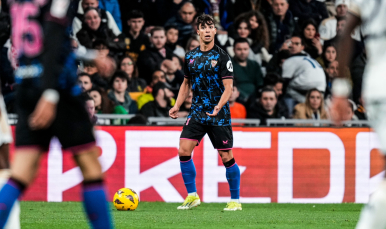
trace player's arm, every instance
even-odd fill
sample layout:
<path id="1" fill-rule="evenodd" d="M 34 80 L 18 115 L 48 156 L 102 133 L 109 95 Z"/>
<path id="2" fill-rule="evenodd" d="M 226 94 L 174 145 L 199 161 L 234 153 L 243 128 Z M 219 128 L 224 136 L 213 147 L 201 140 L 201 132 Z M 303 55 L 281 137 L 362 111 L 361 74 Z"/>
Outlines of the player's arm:
<path id="1" fill-rule="evenodd" d="M 354 12 L 350 12 L 347 16 L 347 23 L 345 28 L 342 34 L 338 44 L 337 53 L 339 53 L 338 57 L 339 67 L 339 74 L 338 78 L 333 81 L 332 89 L 333 99 L 331 109 L 331 117 L 334 122 L 339 125 L 343 119 L 347 110 L 348 104 L 347 99 L 351 91 L 351 85 L 344 77 L 346 71 L 346 67 L 349 66 L 352 54 L 352 50 L 353 44 L 351 37 L 352 32 L 355 28 L 361 24 L 361 20 L 359 15 Z"/>
<path id="2" fill-rule="evenodd" d="M 208 112 L 206 113 L 207 115 L 212 117 L 216 116 L 221 109 L 228 101 L 232 93 L 233 87 L 233 78 L 229 78 L 231 79 L 223 79 L 223 84 L 225 89 L 223 93 L 217 106 L 215 106 L 213 111 L 212 114 L 208 113 Z"/>
<path id="3" fill-rule="evenodd" d="M 42 57 L 43 72 L 41 78 L 41 84 L 43 89 L 43 93 L 39 101 L 30 117 L 30 126 L 34 129 L 43 129 L 49 127 L 53 121 L 56 115 L 56 105 L 59 100 L 59 94 L 57 90 L 57 80 L 63 66 L 60 60 L 62 54 L 58 51 L 64 43 L 66 34 L 66 28 L 69 22 L 68 19 L 68 10 L 70 6 L 70 0 L 54 0 L 51 5 L 50 12 L 46 15 L 42 15 L 45 17 L 44 26 L 45 27 L 44 34 L 45 39 L 44 42 L 44 54 Z"/>
<path id="4" fill-rule="evenodd" d="M 169 116 L 174 119 L 178 118 L 178 116 L 177 114 L 180 108 L 188 96 L 191 89 L 191 83 L 190 83 L 188 78 L 186 76 L 181 86 L 177 97 L 176 102 L 173 108 L 171 108 L 169 112 Z"/>

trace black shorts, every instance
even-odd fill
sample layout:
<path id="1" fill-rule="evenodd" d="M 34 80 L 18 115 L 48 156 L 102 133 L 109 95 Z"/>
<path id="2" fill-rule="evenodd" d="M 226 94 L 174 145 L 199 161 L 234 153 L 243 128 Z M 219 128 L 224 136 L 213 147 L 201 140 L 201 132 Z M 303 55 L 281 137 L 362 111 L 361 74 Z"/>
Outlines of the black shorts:
<path id="1" fill-rule="evenodd" d="M 57 137 L 61 144 L 63 149 L 66 149 L 76 153 L 92 146 L 95 145 L 95 138 L 93 132 L 93 125 L 92 125 L 85 107 L 84 101 L 78 96 L 73 96 L 68 92 L 59 92 L 60 96 L 60 99 L 57 105 L 56 115 L 55 119 L 50 127 L 46 129 L 36 130 L 31 129 L 28 122 L 31 114 L 34 110 L 37 103 L 43 91 L 33 87 L 26 87 L 24 84 L 19 86 L 16 98 L 16 106 L 18 117 L 18 122 L 16 126 L 16 139 L 15 144 L 17 148 L 26 147 L 34 147 L 44 150 L 48 150 L 49 144 L 52 137 Z"/>
<path id="2" fill-rule="evenodd" d="M 185 139 L 190 140 L 197 141 L 197 146 L 203 137 L 208 134 L 214 148 L 218 150 L 228 150 L 233 148 L 233 139 L 232 126 L 214 126 L 204 125 L 192 119 L 188 119 L 185 123 L 181 134 L 180 139 Z"/>

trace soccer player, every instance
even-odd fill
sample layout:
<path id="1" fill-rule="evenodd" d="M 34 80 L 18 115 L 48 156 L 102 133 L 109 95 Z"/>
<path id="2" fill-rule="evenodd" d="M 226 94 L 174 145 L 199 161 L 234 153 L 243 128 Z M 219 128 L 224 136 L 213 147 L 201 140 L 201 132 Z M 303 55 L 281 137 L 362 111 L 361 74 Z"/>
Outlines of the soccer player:
<path id="1" fill-rule="evenodd" d="M 343 79 L 345 70 L 345 66 L 348 66 L 352 50 L 351 33 L 358 25 L 363 25 L 362 31 L 365 38 L 365 43 L 367 50 L 368 62 L 364 74 L 363 95 L 365 100 L 366 108 L 371 125 L 378 135 L 381 145 L 380 149 L 382 153 L 386 155 L 386 118 L 385 114 L 386 108 L 386 89 L 385 91 L 386 79 L 385 75 L 386 69 L 386 23 L 386 0 L 373 1 L 361 0 L 353 0 L 350 5 L 346 27 L 342 35 L 340 44 L 338 50 L 339 73 L 341 78 L 334 80 L 332 89 L 333 97 L 333 101 L 331 113 L 332 118 L 338 123 L 345 117 L 348 107 L 347 97 L 350 92 L 349 83 Z M 356 229 L 382 229 L 386 228 L 386 219 L 385 215 L 386 203 L 386 179 L 384 179 L 376 191 L 372 194 L 368 203 L 363 209 L 358 223 Z"/>
<path id="2" fill-rule="evenodd" d="M 6 110 L 3 98 L 1 94 L 1 89 L 0 92 L 0 188 L 7 182 L 10 175 L 9 162 L 9 145 L 12 141 L 12 134 L 11 129 L 8 123 L 7 113 Z M 7 223 L 4 228 L 7 229 L 20 229 L 20 222 L 19 218 L 20 212 L 20 207 L 18 202 L 16 202 L 13 207 L 11 211 L 9 219 Z"/>
<path id="3" fill-rule="evenodd" d="M 243 210 L 239 201 L 240 179 L 240 170 L 233 157 L 232 149 L 233 145 L 233 137 L 231 123 L 230 110 L 228 101 L 232 93 L 233 79 L 233 68 L 231 60 L 227 53 L 214 44 L 214 38 L 216 31 L 213 18 L 205 14 L 198 17 L 197 21 L 198 29 L 197 33 L 200 37 L 200 46 L 192 50 L 185 55 L 185 62 L 184 66 L 185 78 L 181 86 L 175 106 L 169 112 L 170 118 L 177 118 L 179 109 L 189 94 L 190 90 L 193 89 L 193 100 L 190 112 L 185 123 L 181 134 L 179 152 L 181 170 L 184 182 L 188 192 L 188 195 L 183 204 L 176 209 L 190 209 L 200 205 L 200 199 L 197 194 L 195 181 L 196 173 L 194 164 L 191 157 L 194 147 L 199 144 L 204 135 L 208 135 L 214 147 L 218 152 L 226 169 L 226 176 L 230 187 L 231 199 L 224 210 L 230 211 Z"/>
<path id="4" fill-rule="evenodd" d="M 38 171 L 39 158 L 43 152 L 47 151 L 51 139 L 54 135 L 59 139 L 63 148 L 72 151 L 75 162 L 79 165 L 84 178 L 82 186 L 84 207 L 92 227 L 107 229 L 113 227 L 105 195 L 101 165 L 98 161 L 98 154 L 93 133 L 93 128 L 80 95 L 81 91 L 77 84 L 76 67 L 75 59 L 71 49 L 69 36 L 66 32 L 71 22 L 71 0 L 9 0 L 12 20 L 12 41 L 19 54 L 18 58 L 20 66 L 15 73 L 16 80 L 20 85 L 17 92 L 16 101 L 18 120 L 16 128 L 15 153 L 11 167 L 11 176 L 0 192 L 0 228 L 4 227 L 14 203 L 22 194 L 28 185 L 30 185 Z"/>

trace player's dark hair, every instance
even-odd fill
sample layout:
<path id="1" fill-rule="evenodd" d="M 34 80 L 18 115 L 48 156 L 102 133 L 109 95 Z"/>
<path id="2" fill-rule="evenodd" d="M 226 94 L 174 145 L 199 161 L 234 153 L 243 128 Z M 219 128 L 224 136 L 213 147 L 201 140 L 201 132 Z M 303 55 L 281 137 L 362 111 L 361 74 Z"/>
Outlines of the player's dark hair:
<path id="1" fill-rule="evenodd" d="M 144 18 L 144 15 L 142 11 L 136 10 L 132 10 L 128 15 L 128 16 L 127 20 L 140 18 Z"/>
<path id="2" fill-rule="evenodd" d="M 262 85 L 266 86 L 270 86 L 272 87 L 274 86 L 278 83 L 283 83 L 284 81 L 282 77 L 276 73 L 267 73 L 267 74 L 264 78 L 264 84 Z"/>
<path id="3" fill-rule="evenodd" d="M 233 46 L 234 47 L 236 47 L 237 44 L 242 43 L 247 43 L 249 46 L 249 43 L 247 39 L 245 38 L 239 38 L 235 39 Z"/>
<path id="4" fill-rule="evenodd" d="M 157 26 L 155 27 L 150 31 L 150 35 L 153 36 L 154 32 L 159 31 L 164 31 L 166 35 L 166 32 L 164 28 L 160 26 Z"/>
<path id="5" fill-rule="evenodd" d="M 117 70 L 112 77 L 110 81 L 110 85 L 112 88 L 115 79 L 118 78 L 119 78 L 123 80 L 127 80 L 125 81 L 129 82 L 129 78 L 126 72 L 125 72 L 121 70 Z"/>
<path id="6" fill-rule="evenodd" d="M 197 22 L 197 26 L 199 29 L 200 25 L 202 26 L 209 25 L 214 25 L 215 23 L 215 21 L 213 17 L 207 14 L 203 14 L 199 16 L 198 15 Z"/>
<path id="7" fill-rule="evenodd" d="M 263 93 L 268 92 L 273 92 L 275 94 L 276 100 L 278 97 L 275 90 L 271 87 L 269 86 L 267 86 L 263 88 L 260 93 L 260 99 L 262 98 L 263 94 Z"/>

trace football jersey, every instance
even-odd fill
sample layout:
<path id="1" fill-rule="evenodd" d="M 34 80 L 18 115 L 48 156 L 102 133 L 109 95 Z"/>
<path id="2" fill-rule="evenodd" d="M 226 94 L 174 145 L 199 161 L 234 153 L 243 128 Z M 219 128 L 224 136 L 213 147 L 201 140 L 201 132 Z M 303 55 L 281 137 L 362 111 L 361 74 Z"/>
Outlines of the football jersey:
<path id="1" fill-rule="evenodd" d="M 368 61 L 364 75 L 364 96 L 367 98 L 373 98 L 386 97 L 386 89 L 385 91 L 386 79 L 385 75 L 386 69 L 386 4 L 386 0 L 371 1 L 365 0 L 353 0 L 350 6 L 349 12 L 354 15 L 360 18 L 362 22 L 362 33 L 363 33 Z"/>
<path id="2" fill-rule="evenodd" d="M 199 47 L 188 52 L 185 56 L 185 60 L 184 67 L 185 77 L 189 79 L 191 83 L 193 92 L 193 98 L 190 112 L 187 118 L 193 119 L 205 125 L 220 126 L 226 126 L 231 125 L 230 111 L 228 102 L 223 106 L 217 116 L 213 117 L 208 116 L 205 112 L 212 113 L 214 108 L 218 104 L 225 89 L 223 83 L 223 79 L 228 79 L 233 80 L 233 66 L 229 55 L 223 50 L 216 45 L 209 51 L 201 51 Z"/>
<path id="3" fill-rule="evenodd" d="M 76 83 L 77 79 L 75 54 L 72 51 L 68 32 L 74 10 L 73 7 L 79 1 L 63 0 L 9 0 L 12 23 L 12 42 L 18 54 L 19 67 L 15 70 L 15 81 L 19 83 L 31 85 L 43 90 L 49 88 L 67 90 L 77 94 L 81 92 Z"/>

